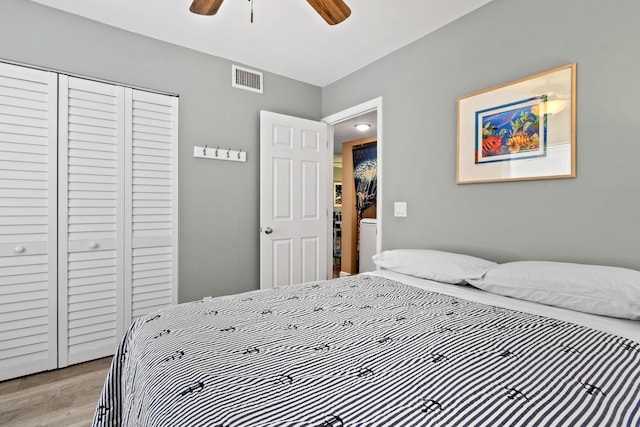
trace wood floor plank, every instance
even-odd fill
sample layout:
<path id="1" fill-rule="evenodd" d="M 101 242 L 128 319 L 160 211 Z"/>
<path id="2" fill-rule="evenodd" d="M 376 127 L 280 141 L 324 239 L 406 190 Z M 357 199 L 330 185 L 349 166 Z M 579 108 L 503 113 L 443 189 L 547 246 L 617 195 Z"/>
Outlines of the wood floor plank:
<path id="1" fill-rule="evenodd" d="M 0 426 L 15 427 L 86 426 L 90 425 L 95 407 L 111 361 L 110 357 L 77 365 L 67 368 L 21 378 L 0 383 Z"/>

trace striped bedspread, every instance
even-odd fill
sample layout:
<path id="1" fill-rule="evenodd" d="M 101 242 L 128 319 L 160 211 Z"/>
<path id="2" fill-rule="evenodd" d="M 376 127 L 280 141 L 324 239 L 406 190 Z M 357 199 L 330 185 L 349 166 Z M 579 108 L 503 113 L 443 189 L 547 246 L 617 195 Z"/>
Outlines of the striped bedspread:
<path id="1" fill-rule="evenodd" d="M 323 427 L 450 426 L 640 426 L 640 343 L 561 321 L 464 300 L 411 287 L 383 278 L 356 276 L 179 305 L 139 318 L 129 329 L 115 355 L 94 416 L 93 426 Z"/>

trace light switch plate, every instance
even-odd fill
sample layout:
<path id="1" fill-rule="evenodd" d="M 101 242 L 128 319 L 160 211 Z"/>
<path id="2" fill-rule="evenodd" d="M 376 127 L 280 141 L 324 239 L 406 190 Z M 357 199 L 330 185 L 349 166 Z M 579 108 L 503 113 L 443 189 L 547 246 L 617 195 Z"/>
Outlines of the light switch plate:
<path id="1" fill-rule="evenodd" d="M 394 216 L 397 217 L 406 217 L 407 215 L 407 203 L 405 202 L 394 202 Z"/>

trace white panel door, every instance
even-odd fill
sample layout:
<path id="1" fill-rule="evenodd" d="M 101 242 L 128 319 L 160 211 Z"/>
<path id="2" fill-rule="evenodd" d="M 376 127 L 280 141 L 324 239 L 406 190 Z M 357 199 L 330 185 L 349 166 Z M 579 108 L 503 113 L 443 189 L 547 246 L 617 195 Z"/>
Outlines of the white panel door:
<path id="1" fill-rule="evenodd" d="M 60 75 L 59 166 L 59 363 L 60 367 L 112 354 L 124 331 L 123 305 L 124 185 L 124 88 L 112 85 Z"/>
<path id="2" fill-rule="evenodd" d="M 0 63 L 0 381 L 13 377 L 57 368 L 56 250 L 56 192 L 57 74 Z"/>
<path id="3" fill-rule="evenodd" d="M 177 190 L 178 166 L 178 98 L 131 89 L 127 89 L 126 168 L 126 186 L 125 195 L 127 212 L 125 221 L 127 228 L 125 239 L 125 320 L 128 324 L 140 316 L 177 302 L 178 194 Z"/>
<path id="4" fill-rule="evenodd" d="M 329 163 L 327 125 L 319 122 L 262 111 L 260 120 L 261 132 L 260 212 L 261 288 L 271 288 L 327 278 L 328 245 L 328 191 L 330 184 L 328 177 Z"/>

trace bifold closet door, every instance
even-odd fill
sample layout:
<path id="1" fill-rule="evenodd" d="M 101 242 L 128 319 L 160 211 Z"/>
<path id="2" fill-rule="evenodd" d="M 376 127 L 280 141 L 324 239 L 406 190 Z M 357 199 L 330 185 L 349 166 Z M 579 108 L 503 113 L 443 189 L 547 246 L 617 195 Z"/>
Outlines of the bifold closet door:
<path id="1" fill-rule="evenodd" d="M 56 193 L 57 75 L 53 73 L 0 63 L 0 380 L 56 368 L 57 364 L 56 251 Z"/>
<path id="2" fill-rule="evenodd" d="M 59 365 L 64 366 L 112 354 L 126 328 L 139 316 L 177 302 L 177 136 L 178 98 L 60 75 L 59 186 L 59 294 Z"/>
<path id="3" fill-rule="evenodd" d="M 131 322 L 140 316 L 177 302 L 178 262 L 178 186 L 178 98 L 131 89 L 126 92 L 127 101 L 126 164 L 126 216 L 125 223 L 128 228 L 125 237 L 125 320 Z"/>
<path id="4" fill-rule="evenodd" d="M 58 270 L 59 282 L 58 304 L 59 308 L 59 367 L 114 354 L 114 350 L 124 331 L 123 299 L 124 206 L 124 184 L 125 88 L 113 85 L 61 75 L 59 81 L 59 266 Z"/>
<path id="5" fill-rule="evenodd" d="M 178 98 L 24 67 L 0 63 L 0 381 L 15 377 L 112 355 L 126 328 L 139 316 L 177 302 L 177 224 Z"/>

